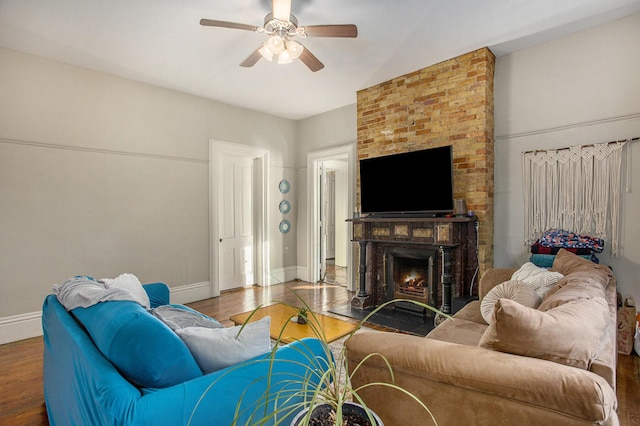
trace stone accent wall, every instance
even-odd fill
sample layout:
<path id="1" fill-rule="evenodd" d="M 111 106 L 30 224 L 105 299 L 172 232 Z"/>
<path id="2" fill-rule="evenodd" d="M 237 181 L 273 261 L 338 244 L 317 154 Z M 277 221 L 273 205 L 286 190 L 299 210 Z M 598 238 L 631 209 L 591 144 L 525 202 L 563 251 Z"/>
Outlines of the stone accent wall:
<path id="1" fill-rule="evenodd" d="M 481 273 L 493 266 L 494 194 L 494 116 L 493 93 L 495 57 L 487 47 L 477 50 L 357 92 L 357 143 L 358 159 L 380 156 L 448 145 L 453 145 L 454 161 L 454 197 L 466 199 L 467 208 L 479 217 L 479 249 L 480 271 L 475 283 L 476 288 Z"/>

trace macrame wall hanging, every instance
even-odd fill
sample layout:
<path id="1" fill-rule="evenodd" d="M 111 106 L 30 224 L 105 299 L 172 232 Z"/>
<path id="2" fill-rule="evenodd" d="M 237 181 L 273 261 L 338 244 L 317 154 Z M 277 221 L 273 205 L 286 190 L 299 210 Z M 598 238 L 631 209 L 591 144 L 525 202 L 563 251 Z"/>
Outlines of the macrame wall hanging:
<path id="1" fill-rule="evenodd" d="M 620 141 L 593 145 L 577 146 L 554 150 L 523 152 L 523 176 L 525 244 L 529 245 L 535 242 L 547 229 L 562 229 L 603 239 L 609 244 L 612 256 L 616 256 L 619 250 L 621 181 L 623 148 L 628 141 Z"/>

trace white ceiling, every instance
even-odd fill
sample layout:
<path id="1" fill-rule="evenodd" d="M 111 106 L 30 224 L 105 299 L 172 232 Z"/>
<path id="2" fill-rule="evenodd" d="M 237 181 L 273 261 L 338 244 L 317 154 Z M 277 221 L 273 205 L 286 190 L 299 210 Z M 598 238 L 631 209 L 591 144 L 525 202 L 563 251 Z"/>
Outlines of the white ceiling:
<path id="1" fill-rule="evenodd" d="M 265 15 L 272 9 L 270 0 L 0 0 L 0 46 L 115 75 L 168 88 L 291 119 L 301 119 L 357 102 L 356 91 L 488 45 L 497 56 L 639 12 L 640 0 L 293 0 L 292 11 L 301 26 L 323 24 L 356 24 L 359 30 L 358 39 L 308 38 L 302 43 L 325 64 L 325 68 L 313 74 L 299 61 L 286 65 L 277 65 L 262 59 L 252 68 L 243 68 L 238 65 L 266 39 L 266 35 L 241 30 L 200 26 L 200 18 L 223 20 L 261 26 Z"/>

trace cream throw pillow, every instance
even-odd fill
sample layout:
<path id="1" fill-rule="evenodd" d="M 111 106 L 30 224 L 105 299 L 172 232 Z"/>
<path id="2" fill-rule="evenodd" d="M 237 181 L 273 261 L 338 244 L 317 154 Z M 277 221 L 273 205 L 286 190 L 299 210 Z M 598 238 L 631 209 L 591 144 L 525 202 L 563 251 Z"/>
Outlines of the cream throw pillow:
<path id="1" fill-rule="evenodd" d="M 481 338 L 479 346 L 488 349 L 547 360 L 587 370 L 597 355 L 609 321 L 609 308 L 604 298 L 596 297 L 589 299 L 581 299 L 569 302 L 544 312 L 526 307 L 509 299 L 500 299 L 496 304 L 493 320 Z"/>
<path id="2" fill-rule="evenodd" d="M 204 374 L 219 370 L 251 359 L 267 353 L 271 350 L 270 331 L 270 317 L 267 316 L 257 321 L 246 324 L 242 330 L 240 325 L 235 327 L 221 328 L 188 327 L 174 330 L 187 346 Z"/>
<path id="3" fill-rule="evenodd" d="M 531 308 L 537 308 L 540 303 L 541 299 L 532 287 L 528 284 L 524 282 L 515 280 L 509 280 L 497 285 L 490 290 L 481 301 L 481 314 L 485 321 L 489 324 L 492 320 L 495 305 L 498 300 L 503 298 L 512 300 Z"/>
<path id="4" fill-rule="evenodd" d="M 564 275 L 558 272 L 550 271 L 548 269 L 537 266 L 531 262 L 527 262 L 520 267 L 517 271 L 513 273 L 511 279 L 515 280 L 524 281 L 530 285 L 542 299 L 548 290 L 560 279 L 564 277 Z"/>

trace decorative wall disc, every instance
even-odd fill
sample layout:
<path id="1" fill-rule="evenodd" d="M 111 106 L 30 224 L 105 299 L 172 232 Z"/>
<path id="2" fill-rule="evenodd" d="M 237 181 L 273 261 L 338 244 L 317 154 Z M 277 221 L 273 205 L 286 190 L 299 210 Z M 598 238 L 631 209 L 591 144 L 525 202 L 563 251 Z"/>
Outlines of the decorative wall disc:
<path id="1" fill-rule="evenodd" d="M 289 202 L 286 200 L 282 200 L 279 205 L 279 209 L 281 213 L 286 214 L 291 210 L 291 206 Z"/>
<path id="2" fill-rule="evenodd" d="M 284 234 L 288 233 L 290 231 L 291 227 L 291 225 L 289 221 L 287 220 L 282 220 L 280 223 L 279 228 L 280 232 Z"/>
<path id="3" fill-rule="evenodd" d="M 290 183 L 285 179 L 284 179 L 280 181 L 279 185 L 279 189 L 281 193 L 285 194 L 289 192 L 290 188 Z"/>

